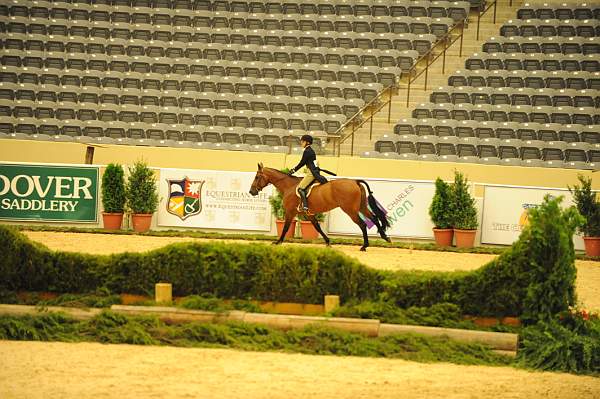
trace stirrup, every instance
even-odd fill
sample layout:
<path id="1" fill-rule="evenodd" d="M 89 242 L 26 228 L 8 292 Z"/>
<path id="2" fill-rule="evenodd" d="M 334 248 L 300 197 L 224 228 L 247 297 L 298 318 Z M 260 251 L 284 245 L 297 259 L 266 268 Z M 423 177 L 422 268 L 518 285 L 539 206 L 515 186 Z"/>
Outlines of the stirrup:
<path id="1" fill-rule="evenodd" d="M 302 204 L 299 204 L 297 208 L 297 210 L 299 213 L 303 213 L 307 215 L 313 215 L 315 214 L 311 212 L 309 208 L 304 208 Z"/>

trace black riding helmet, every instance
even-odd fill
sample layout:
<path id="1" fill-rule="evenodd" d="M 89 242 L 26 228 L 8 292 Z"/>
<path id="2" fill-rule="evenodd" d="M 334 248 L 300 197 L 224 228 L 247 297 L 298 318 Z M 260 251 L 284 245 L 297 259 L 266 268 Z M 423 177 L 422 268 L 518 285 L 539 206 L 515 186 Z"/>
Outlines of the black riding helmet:
<path id="1" fill-rule="evenodd" d="M 300 140 L 303 141 L 308 142 L 306 143 L 312 144 L 313 142 L 313 137 L 309 135 L 303 135 Z"/>

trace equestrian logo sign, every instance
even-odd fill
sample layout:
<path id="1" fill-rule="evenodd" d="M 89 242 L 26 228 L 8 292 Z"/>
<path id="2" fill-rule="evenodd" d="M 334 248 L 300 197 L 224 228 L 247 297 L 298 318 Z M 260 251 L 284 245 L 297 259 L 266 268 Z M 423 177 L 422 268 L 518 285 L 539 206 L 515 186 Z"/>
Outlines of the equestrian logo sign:
<path id="1" fill-rule="evenodd" d="M 177 216 L 182 220 L 200 213 L 202 209 L 201 196 L 201 190 L 205 181 L 195 180 L 191 180 L 186 176 L 183 180 L 173 180 L 167 179 L 169 190 L 169 197 L 167 205 L 167 211 L 172 214 Z"/>

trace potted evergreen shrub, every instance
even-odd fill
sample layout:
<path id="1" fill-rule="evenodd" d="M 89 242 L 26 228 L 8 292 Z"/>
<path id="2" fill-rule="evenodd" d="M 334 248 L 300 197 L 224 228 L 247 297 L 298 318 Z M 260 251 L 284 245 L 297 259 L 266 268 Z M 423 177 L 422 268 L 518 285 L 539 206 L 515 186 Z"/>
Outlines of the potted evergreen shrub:
<path id="1" fill-rule="evenodd" d="M 276 220 L 277 230 L 278 236 L 281 236 L 285 222 L 284 220 L 285 216 L 285 211 L 283 205 L 283 201 L 282 194 L 279 190 L 275 189 L 275 194 L 270 196 L 269 201 L 271 208 L 272 213 Z M 293 238 L 294 236 L 296 225 L 296 220 L 294 219 L 291 223 L 290 227 L 285 237 L 288 238 Z"/>
<path id="2" fill-rule="evenodd" d="M 456 238 L 456 246 L 460 248 L 469 248 L 473 247 L 476 233 L 478 226 L 477 212 L 474 198 L 470 195 L 468 187 L 468 182 L 462 173 L 455 171 L 455 178 L 453 188 L 454 233 Z"/>
<path id="3" fill-rule="evenodd" d="M 451 246 L 452 244 L 454 232 L 453 227 L 453 219 L 454 215 L 453 206 L 453 187 L 438 177 L 435 183 L 435 192 L 429 209 L 429 213 L 431 220 L 434 225 L 433 231 L 436 244 L 442 246 Z"/>
<path id="4" fill-rule="evenodd" d="M 133 229 L 138 232 L 144 232 L 150 229 L 151 222 L 153 213 L 156 212 L 158 205 L 158 196 L 154 173 L 143 161 L 138 161 L 131 167 L 129 167 L 129 175 L 126 187 L 126 196 L 128 209 L 132 215 L 132 219 Z"/>
<path id="5" fill-rule="evenodd" d="M 579 232 L 583 234 L 586 256 L 596 257 L 600 257 L 600 202 L 597 200 L 596 193 L 592 191 L 591 184 L 592 180 L 581 175 L 577 175 L 581 185 L 576 185 L 573 187 L 568 187 L 573 196 L 577 208 L 580 214 L 586 219 L 584 224 L 579 228 Z"/>
<path id="6" fill-rule="evenodd" d="M 311 221 L 308 220 L 304 214 L 300 214 L 296 217 L 300 222 L 300 229 L 303 239 L 315 239 L 319 237 L 319 233 L 313 225 Z M 323 222 L 325 218 L 325 215 L 321 213 L 316 213 L 315 217 L 319 223 Z"/>
<path id="7" fill-rule="evenodd" d="M 102 195 L 103 213 L 102 213 L 104 229 L 111 230 L 117 230 L 121 228 L 123 217 L 125 202 L 125 187 L 124 172 L 122 166 L 119 164 L 110 163 L 106 168 L 102 177 L 102 186 L 101 191 Z"/>

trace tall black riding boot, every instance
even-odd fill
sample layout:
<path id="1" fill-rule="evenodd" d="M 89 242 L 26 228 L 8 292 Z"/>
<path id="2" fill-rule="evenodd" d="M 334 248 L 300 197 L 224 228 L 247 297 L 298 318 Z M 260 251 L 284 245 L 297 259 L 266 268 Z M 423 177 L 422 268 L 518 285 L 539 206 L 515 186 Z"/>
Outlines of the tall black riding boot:
<path id="1" fill-rule="evenodd" d="M 298 191 L 298 192 L 300 195 L 302 201 L 303 207 L 304 212 L 307 212 L 309 210 L 307 197 L 306 194 L 306 190 L 304 189 L 299 188 Z"/>

